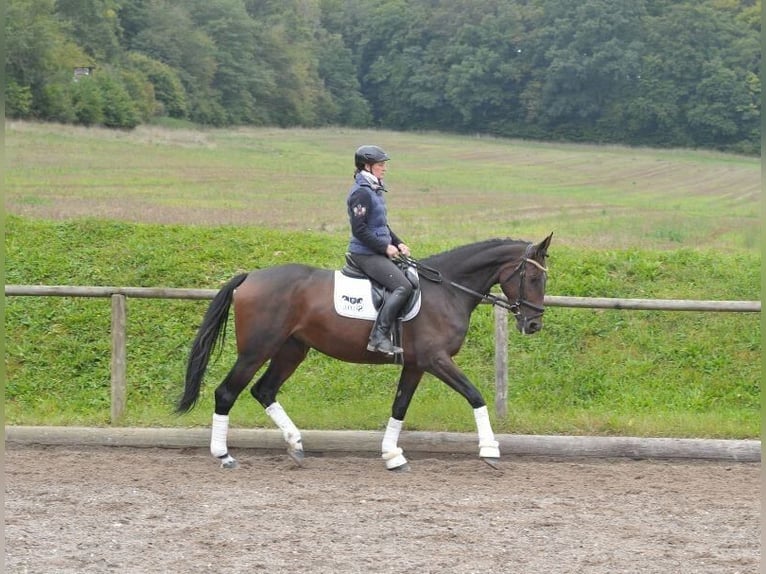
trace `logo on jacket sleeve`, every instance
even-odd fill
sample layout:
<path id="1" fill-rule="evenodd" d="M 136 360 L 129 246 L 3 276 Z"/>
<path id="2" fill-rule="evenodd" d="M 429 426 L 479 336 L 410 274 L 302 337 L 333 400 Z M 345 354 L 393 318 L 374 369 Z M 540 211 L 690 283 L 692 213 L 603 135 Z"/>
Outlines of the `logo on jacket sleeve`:
<path id="1" fill-rule="evenodd" d="M 356 204 L 352 209 L 353 215 L 356 217 L 362 217 L 366 215 L 366 207 L 361 204 Z"/>

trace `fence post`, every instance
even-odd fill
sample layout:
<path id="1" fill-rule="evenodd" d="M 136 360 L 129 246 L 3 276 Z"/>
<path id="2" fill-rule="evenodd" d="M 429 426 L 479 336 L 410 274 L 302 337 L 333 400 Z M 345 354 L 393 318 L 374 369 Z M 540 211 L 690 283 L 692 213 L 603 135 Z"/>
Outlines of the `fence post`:
<path id="1" fill-rule="evenodd" d="M 504 419 L 507 415 L 508 381 L 508 313 L 506 309 L 495 305 L 494 310 L 495 336 L 495 411 L 498 419 Z"/>
<path id="2" fill-rule="evenodd" d="M 112 345 L 111 352 L 111 423 L 116 424 L 123 414 L 125 409 L 126 395 L 126 336 L 126 296 L 114 293 L 111 297 L 111 341 Z"/>

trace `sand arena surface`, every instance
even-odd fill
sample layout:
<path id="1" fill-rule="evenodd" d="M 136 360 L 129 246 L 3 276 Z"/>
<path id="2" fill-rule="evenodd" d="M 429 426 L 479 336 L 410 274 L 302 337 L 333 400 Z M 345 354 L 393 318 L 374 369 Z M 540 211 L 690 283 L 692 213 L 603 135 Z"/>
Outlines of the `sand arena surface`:
<path id="1" fill-rule="evenodd" d="M 5 571 L 9 573 L 246 573 L 261 572 L 376 573 L 399 572 L 444 573 L 712 573 L 757 573 L 760 565 L 760 463 L 641 461 L 622 459 L 550 459 L 504 455 L 501 471 L 494 471 L 475 457 L 410 457 L 411 473 L 391 474 L 377 457 L 348 455 L 308 456 L 304 469 L 295 469 L 285 455 L 244 450 L 233 453 L 242 465 L 237 471 L 222 471 L 204 449 L 169 449 L 114 447 L 35 447 L 7 444 L 5 454 Z"/>

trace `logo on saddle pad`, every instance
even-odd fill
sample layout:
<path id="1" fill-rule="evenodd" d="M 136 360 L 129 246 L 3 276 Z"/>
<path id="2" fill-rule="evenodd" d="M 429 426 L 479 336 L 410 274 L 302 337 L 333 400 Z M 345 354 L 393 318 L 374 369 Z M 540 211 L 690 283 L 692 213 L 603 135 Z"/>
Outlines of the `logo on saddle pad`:
<path id="1" fill-rule="evenodd" d="M 334 274 L 334 306 L 337 313 L 342 316 L 352 318 L 368 320 L 375 320 L 378 313 L 375 307 L 372 286 L 370 280 L 349 277 L 336 270 Z M 418 290 L 416 301 L 408 303 L 403 320 L 407 321 L 415 317 L 419 311 L 421 302 L 421 295 Z"/>

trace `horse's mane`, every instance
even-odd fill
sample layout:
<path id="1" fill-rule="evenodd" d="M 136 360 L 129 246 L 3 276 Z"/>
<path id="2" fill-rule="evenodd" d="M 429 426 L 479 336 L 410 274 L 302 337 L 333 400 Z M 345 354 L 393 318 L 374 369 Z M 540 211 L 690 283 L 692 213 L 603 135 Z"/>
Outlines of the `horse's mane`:
<path id="1" fill-rule="evenodd" d="M 526 244 L 526 242 L 509 238 L 494 238 L 470 244 L 456 247 L 446 251 L 435 254 L 423 259 L 423 262 L 438 269 L 448 267 L 458 262 L 463 261 L 478 253 L 490 251 L 502 245 L 517 244 Z"/>

